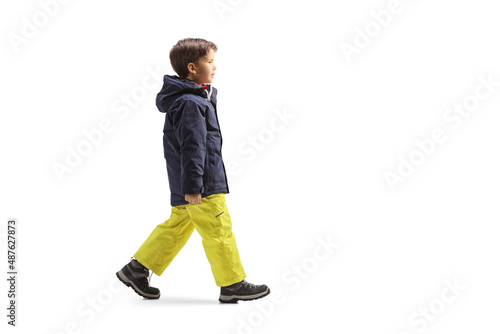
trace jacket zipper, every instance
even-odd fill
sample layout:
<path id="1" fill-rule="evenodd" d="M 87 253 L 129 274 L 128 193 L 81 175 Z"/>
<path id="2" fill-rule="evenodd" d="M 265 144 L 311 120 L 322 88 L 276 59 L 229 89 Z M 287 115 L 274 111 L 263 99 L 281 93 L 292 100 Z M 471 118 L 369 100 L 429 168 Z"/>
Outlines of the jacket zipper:
<path id="1" fill-rule="evenodd" d="M 222 148 L 223 140 L 219 122 L 218 120 L 218 116 L 216 106 L 211 100 L 210 102 L 214 108 L 214 112 L 215 114 L 219 132 L 221 140 L 221 162 L 222 162 L 225 179 L 226 185 L 226 189 L 229 194 L 229 189 L 228 185 L 227 176 L 225 168 L 224 163 L 222 156 Z"/>

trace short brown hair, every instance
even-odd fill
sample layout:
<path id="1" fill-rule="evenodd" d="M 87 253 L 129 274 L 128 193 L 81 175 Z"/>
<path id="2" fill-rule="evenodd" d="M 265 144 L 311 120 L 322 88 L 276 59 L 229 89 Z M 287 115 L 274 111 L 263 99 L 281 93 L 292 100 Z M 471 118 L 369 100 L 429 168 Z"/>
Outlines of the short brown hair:
<path id="1" fill-rule="evenodd" d="M 216 52 L 218 47 L 212 42 L 199 38 L 184 38 L 186 39 L 179 40 L 172 48 L 169 56 L 172 67 L 179 77 L 185 78 L 190 74 L 187 66 L 190 63 L 195 63 L 212 49 Z"/>

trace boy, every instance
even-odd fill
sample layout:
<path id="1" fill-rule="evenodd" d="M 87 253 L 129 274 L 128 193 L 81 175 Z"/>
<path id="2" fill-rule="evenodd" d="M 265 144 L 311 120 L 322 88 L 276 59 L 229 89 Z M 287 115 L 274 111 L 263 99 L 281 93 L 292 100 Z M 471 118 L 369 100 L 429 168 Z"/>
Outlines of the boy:
<path id="1" fill-rule="evenodd" d="M 156 299 L 160 297 L 159 289 L 149 286 L 150 270 L 160 276 L 186 243 L 195 228 L 201 235 L 204 249 L 217 285 L 221 287 L 219 302 L 224 303 L 235 303 L 239 300 L 251 300 L 261 298 L 269 294 L 271 290 L 265 285 L 254 285 L 243 280 L 246 276 L 241 263 L 225 201 L 225 194 L 229 192 L 225 170 L 221 154 L 222 139 L 216 112 L 216 102 L 217 90 L 211 85 L 216 67 L 214 63 L 214 57 L 217 47 L 214 43 L 201 39 L 188 38 L 178 41 L 170 51 L 170 62 L 178 76 L 165 75 L 163 87 L 156 97 L 156 104 L 159 110 L 166 114 L 163 132 L 163 143 L 169 182 L 172 209 L 170 219 L 157 226 L 135 254 L 131 261 L 116 273 L 119 280 L 145 298 Z"/>

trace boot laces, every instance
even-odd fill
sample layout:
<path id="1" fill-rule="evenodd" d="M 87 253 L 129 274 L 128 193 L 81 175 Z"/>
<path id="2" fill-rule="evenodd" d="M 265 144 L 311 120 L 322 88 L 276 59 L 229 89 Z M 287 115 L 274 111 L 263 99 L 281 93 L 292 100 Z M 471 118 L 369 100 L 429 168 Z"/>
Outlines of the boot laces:
<path id="1" fill-rule="evenodd" d="M 146 268 L 144 268 L 144 271 L 146 278 L 148 282 L 149 285 L 151 280 L 151 279 L 153 275 L 151 271 L 150 273 L 150 270 Z"/>
<path id="2" fill-rule="evenodd" d="M 258 287 L 254 284 L 250 283 L 245 280 L 243 280 L 242 283 L 243 284 L 248 286 L 253 289 L 257 288 Z"/>

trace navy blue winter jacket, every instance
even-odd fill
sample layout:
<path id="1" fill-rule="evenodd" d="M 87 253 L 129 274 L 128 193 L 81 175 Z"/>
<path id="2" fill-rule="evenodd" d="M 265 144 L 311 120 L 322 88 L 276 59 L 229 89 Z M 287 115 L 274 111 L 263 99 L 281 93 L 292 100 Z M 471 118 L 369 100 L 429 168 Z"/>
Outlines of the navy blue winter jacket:
<path id="1" fill-rule="evenodd" d="M 185 194 L 200 194 L 204 197 L 218 193 L 229 193 L 226 174 L 221 153 L 222 139 L 216 109 L 217 90 L 210 85 L 202 87 L 191 81 L 175 76 L 165 75 L 163 86 L 156 99 L 156 104 L 160 112 L 166 113 L 163 134 L 164 156 L 166 160 L 172 207 L 189 203 L 185 199 Z"/>

